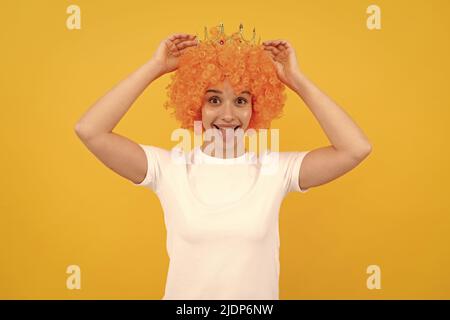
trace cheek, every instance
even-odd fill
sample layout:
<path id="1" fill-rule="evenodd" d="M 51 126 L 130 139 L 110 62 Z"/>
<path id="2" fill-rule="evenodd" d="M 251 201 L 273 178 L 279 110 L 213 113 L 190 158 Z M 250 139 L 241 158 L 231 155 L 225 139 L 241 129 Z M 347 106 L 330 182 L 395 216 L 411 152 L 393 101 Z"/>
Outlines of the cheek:
<path id="1" fill-rule="evenodd" d="M 205 107 L 203 107 L 202 110 L 202 123 L 203 121 L 204 125 L 208 125 L 214 120 L 216 116 L 216 112 L 215 112 L 209 108 Z"/>
<path id="2" fill-rule="evenodd" d="M 242 111 L 241 116 L 242 121 L 244 121 L 248 123 L 249 122 L 252 115 L 252 109 L 251 107 L 247 109 Z"/>

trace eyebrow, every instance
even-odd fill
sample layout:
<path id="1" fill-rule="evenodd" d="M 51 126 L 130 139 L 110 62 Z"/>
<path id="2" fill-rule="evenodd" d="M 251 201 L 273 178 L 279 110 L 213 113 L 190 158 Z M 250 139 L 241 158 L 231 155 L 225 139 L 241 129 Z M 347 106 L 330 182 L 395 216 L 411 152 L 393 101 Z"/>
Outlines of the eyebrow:
<path id="1" fill-rule="evenodd" d="M 220 91 L 215 89 L 210 89 L 206 91 L 206 93 L 210 92 L 222 94 L 223 92 Z M 241 94 L 245 94 L 246 92 L 246 94 L 250 95 L 252 94 L 248 91 L 242 91 Z"/>

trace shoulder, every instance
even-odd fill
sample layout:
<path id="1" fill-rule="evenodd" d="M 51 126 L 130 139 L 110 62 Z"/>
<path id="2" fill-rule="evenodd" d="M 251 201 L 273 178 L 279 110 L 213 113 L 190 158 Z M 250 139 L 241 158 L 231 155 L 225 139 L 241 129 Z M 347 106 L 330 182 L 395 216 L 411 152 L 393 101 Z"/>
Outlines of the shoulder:
<path id="1" fill-rule="evenodd" d="M 171 151 L 165 148 L 160 147 L 148 144 L 139 144 L 144 151 L 147 157 L 147 160 L 155 163 L 162 164 L 167 163 L 168 160 L 170 160 L 170 155 Z"/>
<path id="2" fill-rule="evenodd" d="M 155 146 L 154 145 L 140 144 L 142 148 L 143 148 L 149 159 L 152 158 L 162 167 L 166 167 L 171 165 L 175 165 L 186 164 L 190 160 L 192 152 L 186 152 L 178 146 L 172 147 L 171 149 Z"/>
<path id="3" fill-rule="evenodd" d="M 299 167 L 304 157 L 309 151 L 276 151 L 266 151 L 260 155 L 259 159 L 262 167 L 266 172 L 282 174 L 288 171 Z"/>
<path id="4" fill-rule="evenodd" d="M 261 163 L 264 164 L 273 163 L 273 162 L 285 165 L 292 161 L 294 161 L 297 159 L 302 158 L 310 151 L 285 151 L 283 152 L 267 151 L 263 153 L 262 153 L 259 158 Z"/>

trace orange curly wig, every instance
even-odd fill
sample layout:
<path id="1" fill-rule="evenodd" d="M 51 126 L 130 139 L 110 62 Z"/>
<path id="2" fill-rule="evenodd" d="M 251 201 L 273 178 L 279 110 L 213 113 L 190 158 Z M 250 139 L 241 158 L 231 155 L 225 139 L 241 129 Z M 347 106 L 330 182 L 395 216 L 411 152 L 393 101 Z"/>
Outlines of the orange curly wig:
<path id="1" fill-rule="evenodd" d="M 173 108 L 171 115 L 181 122 L 181 128 L 193 130 L 194 121 L 201 121 L 201 112 L 205 91 L 216 84 L 228 79 L 235 92 L 241 92 L 249 88 L 252 95 L 252 115 L 250 120 L 249 127 L 254 129 L 269 128 L 272 120 L 281 117 L 283 107 L 286 101 L 285 86 L 278 78 L 275 67 L 270 57 L 261 45 L 243 43 L 238 46 L 221 42 L 201 42 L 195 47 L 188 47 L 179 58 L 179 66 L 175 73 L 171 75 L 171 83 L 166 87 L 168 99 L 164 104 L 165 109 Z M 216 26 L 210 29 L 210 35 L 217 37 L 219 32 Z M 240 42 L 238 32 L 228 37 L 223 34 L 223 38 L 231 38 Z"/>

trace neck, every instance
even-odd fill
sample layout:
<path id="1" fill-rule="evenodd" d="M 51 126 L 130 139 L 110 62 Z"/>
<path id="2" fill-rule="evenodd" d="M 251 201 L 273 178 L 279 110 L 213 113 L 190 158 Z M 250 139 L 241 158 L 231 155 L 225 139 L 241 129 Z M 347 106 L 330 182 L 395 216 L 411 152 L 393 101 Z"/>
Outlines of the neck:
<path id="1" fill-rule="evenodd" d="M 238 143 L 234 143 L 232 146 L 228 146 L 228 147 L 224 144 L 222 149 L 222 153 L 218 152 L 218 147 L 213 143 L 215 142 L 205 141 L 200 147 L 203 152 L 208 155 L 213 157 L 222 158 L 236 158 L 241 156 L 245 154 L 246 150 L 245 151 L 245 147 L 241 148 L 238 148 Z M 208 147 L 211 143 L 213 145 L 209 147 Z"/>

